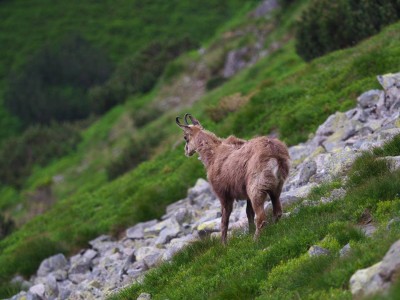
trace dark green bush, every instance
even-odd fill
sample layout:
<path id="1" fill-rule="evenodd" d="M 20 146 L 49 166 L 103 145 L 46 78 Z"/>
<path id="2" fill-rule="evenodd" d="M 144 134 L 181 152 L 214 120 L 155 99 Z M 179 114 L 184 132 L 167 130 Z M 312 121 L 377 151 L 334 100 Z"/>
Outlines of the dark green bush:
<path id="1" fill-rule="evenodd" d="M 104 83 L 112 72 L 111 64 L 107 57 L 98 49 L 92 46 L 89 42 L 78 36 L 73 36 L 55 44 L 46 46 L 29 60 L 21 69 L 15 72 L 10 76 L 8 89 L 5 96 L 5 106 L 26 124 L 32 124 L 36 123 L 47 124 L 54 120 L 60 121 L 80 119 L 85 117 L 90 113 L 87 92 L 90 87 Z"/>
<path id="2" fill-rule="evenodd" d="M 207 90 L 211 90 L 223 84 L 226 80 L 224 77 L 220 76 L 214 76 L 207 81 L 206 86 Z"/>
<path id="3" fill-rule="evenodd" d="M 279 0 L 280 5 L 284 8 L 285 8 L 289 6 L 295 2 L 297 0 Z"/>
<path id="4" fill-rule="evenodd" d="M 336 1 L 322 0 L 314 0 L 304 12 L 298 25 L 296 36 L 296 49 L 298 54 L 307 61 L 335 50 L 351 46 L 364 39 L 377 33 L 384 26 L 397 21 L 400 17 L 400 2 L 397 0 L 340 0 Z"/>
<path id="5" fill-rule="evenodd" d="M 19 188 L 21 187 L 25 179 L 30 175 L 32 168 L 35 164 L 41 165 L 45 165 L 53 159 L 65 155 L 72 151 L 80 140 L 80 136 L 78 130 L 69 125 L 64 125 L 54 124 L 51 126 L 34 126 L 29 128 L 20 136 L 11 138 L 5 141 L 0 149 L 0 182 Z"/>
<path id="6" fill-rule="evenodd" d="M 119 65 L 108 82 L 101 87 L 97 87 L 90 92 L 90 98 L 92 110 L 98 113 L 103 113 L 113 106 L 124 101 L 127 96 L 136 93 L 145 93 L 151 90 L 163 73 L 168 63 L 182 53 L 198 46 L 198 44 L 186 36 L 186 38 L 174 39 L 164 42 L 155 41 L 151 43 L 133 56 L 126 59 Z"/>
<path id="7" fill-rule="evenodd" d="M 15 228 L 15 224 L 13 220 L 5 217 L 0 213 L 0 240 L 11 233 L 14 229 Z"/>

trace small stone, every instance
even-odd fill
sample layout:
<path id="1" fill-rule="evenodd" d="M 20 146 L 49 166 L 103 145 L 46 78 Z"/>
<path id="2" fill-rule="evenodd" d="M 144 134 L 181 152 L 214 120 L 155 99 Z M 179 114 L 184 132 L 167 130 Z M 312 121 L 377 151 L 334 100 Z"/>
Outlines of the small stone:
<path id="1" fill-rule="evenodd" d="M 350 253 L 351 249 L 351 247 L 349 243 L 347 244 L 339 251 L 340 257 L 344 257 L 348 255 Z"/>
<path id="2" fill-rule="evenodd" d="M 309 256 L 311 257 L 315 256 L 328 255 L 330 254 L 330 252 L 329 250 L 316 245 L 313 246 L 312 245 L 308 251 Z"/>
<path id="3" fill-rule="evenodd" d="M 388 223 L 386 227 L 388 229 L 386 230 L 390 230 L 392 227 L 392 226 L 396 225 L 400 223 L 400 217 L 396 217 L 392 219 L 388 222 Z"/>
<path id="4" fill-rule="evenodd" d="M 151 295 L 148 293 L 141 293 L 137 299 L 138 300 L 149 300 L 151 299 Z"/>
<path id="5" fill-rule="evenodd" d="M 370 237 L 374 234 L 377 229 L 376 228 L 374 224 L 371 223 L 361 226 L 361 231 L 366 235 L 364 236 Z"/>

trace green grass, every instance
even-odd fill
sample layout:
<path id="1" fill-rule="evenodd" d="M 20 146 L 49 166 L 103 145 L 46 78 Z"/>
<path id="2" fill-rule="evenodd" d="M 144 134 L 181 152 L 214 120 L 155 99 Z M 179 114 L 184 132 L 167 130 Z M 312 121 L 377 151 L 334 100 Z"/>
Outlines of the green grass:
<path id="1" fill-rule="evenodd" d="M 393 226 L 390 231 L 386 229 L 386 224 L 391 218 L 400 216 L 400 199 L 397 194 L 400 189 L 400 170 L 392 173 L 386 168 L 385 172 L 372 172 L 374 176 L 364 176 L 355 184 L 347 184 L 347 196 L 342 200 L 320 206 L 302 207 L 297 214 L 293 214 L 288 218 L 266 228 L 258 242 L 253 242 L 250 235 L 238 235 L 229 240 L 227 247 L 222 246 L 217 239 L 209 239 L 197 242 L 186 248 L 173 258 L 172 262 L 163 264 L 146 275 L 143 284 L 137 284 L 110 298 L 114 300 L 121 299 L 135 299 L 142 292 L 150 293 L 153 299 L 286 299 L 352 299 L 349 289 L 349 279 L 356 270 L 367 267 L 381 260 L 393 242 L 400 237 L 400 225 Z M 372 238 L 367 238 L 356 228 L 365 209 L 371 213 L 378 230 Z M 365 164 L 366 160 L 375 161 L 377 170 L 382 170 L 375 156 L 361 156 L 352 167 L 351 174 L 371 172 L 371 164 Z M 319 245 L 330 250 L 330 255 L 319 257 L 309 257 L 307 251 L 311 245 Z M 340 257 L 338 252 L 348 242 L 351 246 L 351 253 L 345 257 Z M 395 141 L 384 147 L 393 149 L 393 155 L 399 155 L 398 135 Z M 326 194 L 327 184 L 319 190 L 313 190 L 313 196 Z M 337 187 L 338 182 L 331 182 L 330 188 Z"/>

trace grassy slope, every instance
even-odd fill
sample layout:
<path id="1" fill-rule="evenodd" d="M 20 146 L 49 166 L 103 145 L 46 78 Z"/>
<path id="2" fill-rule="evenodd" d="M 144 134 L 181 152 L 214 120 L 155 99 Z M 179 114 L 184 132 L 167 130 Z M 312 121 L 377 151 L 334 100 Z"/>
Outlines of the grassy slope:
<path id="1" fill-rule="evenodd" d="M 190 110 L 208 127 L 223 135 L 234 133 L 240 136 L 249 136 L 274 129 L 283 132 L 282 136 L 290 143 L 294 143 L 305 137 L 312 131 L 331 113 L 338 109 L 345 109 L 354 104 L 355 96 L 367 89 L 377 87 L 375 74 L 397 71 L 400 67 L 399 62 L 395 59 L 400 55 L 399 23 L 388 28 L 384 32 L 355 48 L 337 52 L 306 65 L 296 56 L 292 42 L 270 57 L 264 59 L 250 69 L 241 73 L 220 88 L 211 92 Z M 88 169 L 80 183 L 71 184 L 70 189 L 79 189 L 74 195 L 69 197 L 67 192 L 59 191 L 63 199 L 47 213 L 35 219 L 6 239 L 0 242 L 0 262 L 2 266 L 0 277 L 5 278 L 17 271 L 28 274 L 34 270 L 41 259 L 58 250 L 72 251 L 85 244 L 87 240 L 107 231 L 118 230 L 139 221 L 162 215 L 165 205 L 184 196 L 186 189 L 200 176 L 204 176 L 204 171 L 196 159 L 189 160 L 183 157 L 181 149 L 173 149 L 172 145 L 179 133 L 175 128 L 173 115 L 167 114 L 139 130 L 141 134 L 150 135 L 162 127 L 165 131 L 164 136 L 171 141 L 164 146 L 166 150 L 152 160 L 142 164 L 138 168 L 113 182 L 107 183 L 101 169 Z M 123 110 L 132 104 L 127 103 L 125 107 L 117 107 L 85 132 L 85 137 L 78 154 L 64 159 L 43 170 L 39 170 L 31 179 L 31 184 L 35 185 L 47 176 L 53 176 L 70 164 L 79 164 L 88 156 L 89 145 L 100 143 L 109 136 L 111 129 L 123 115 Z M 222 97 L 238 92 L 248 94 L 254 91 L 258 92 L 248 104 L 216 125 L 207 117 L 206 108 L 217 105 Z M 284 112 L 286 108 L 293 109 L 293 105 L 297 108 L 294 120 L 288 128 L 287 121 L 289 115 L 282 119 L 279 114 L 270 115 L 272 111 Z M 48 250 L 37 255 L 43 243 Z M 375 64 L 369 65 L 371 58 L 377 59 Z M 95 158 L 102 161 L 102 155 Z M 73 171 L 68 175 L 74 177 Z M 314 108 L 319 112 L 314 114 Z M 262 124 L 261 130 L 257 125 Z"/>
<path id="2" fill-rule="evenodd" d="M 176 256 L 171 263 L 166 263 L 148 273 L 143 284 L 137 284 L 115 296 L 111 299 L 135 299 L 142 292 L 150 293 L 153 299 L 331 299 L 352 299 L 351 294 L 348 289 L 348 283 L 351 276 L 357 269 L 367 267 L 381 260 L 391 244 L 400 237 L 400 227 L 398 223 L 387 230 L 386 225 L 389 220 L 399 216 L 400 200 L 398 193 L 400 186 L 400 171 L 391 174 L 384 161 L 374 159 L 378 157 L 400 154 L 400 135 L 395 140 L 373 155 L 367 153 L 357 160 L 350 172 L 350 179 L 346 185 L 337 180 L 314 189 L 309 196 L 310 201 L 318 201 L 320 197 L 328 195 L 333 188 L 343 185 L 347 188 L 347 196 L 342 200 L 323 205 L 301 207 L 298 213 L 292 213 L 290 218 L 281 220 L 278 224 L 269 225 L 258 242 L 254 243 L 250 235 L 236 236 L 230 239 L 227 247 L 222 246 L 218 240 L 205 240 L 188 247 Z M 365 211 L 369 211 L 378 230 L 372 238 L 365 238 L 357 228 Z M 330 250 L 330 255 L 310 258 L 307 251 L 311 245 L 319 245 Z M 348 242 L 351 246 L 351 252 L 348 256 L 341 258 L 338 252 Z M 393 299 L 400 294 L 397 288 L 392 295 Z"/>
<path id="3" fill-rule="evenodd" d="M 109 56 L 117 63 L 154 40 L 164 40 L 174 37 L 189 36 L 195 40 L 203 42 L 211 37 L 216 29 L 242 11 L 246 11 L 258 1 L 248 1 L 244 3 L 240 1 L 198 1 L 184 2 L 175 0 L 171 1 L 154 1 L 144 4 L 140 1 L 119 0 L 115 1 L 65 1 L 31 0 L 29 1 L 0 1 L 0 8 L 0 74 L 0 103 L 2 103 L 3 93 L 6 86 L 5 79 L 11 70 L 15 70 L 25 62 L 28 56 L 37 51 L 46 43 L 53 43 L 70 34 L 78 33 L 86 38 L 96 46 L 104 49 Z M 20 127 L 18 121 L 14 118 L 0 105 L 0 139 L 16 134 Z"/>

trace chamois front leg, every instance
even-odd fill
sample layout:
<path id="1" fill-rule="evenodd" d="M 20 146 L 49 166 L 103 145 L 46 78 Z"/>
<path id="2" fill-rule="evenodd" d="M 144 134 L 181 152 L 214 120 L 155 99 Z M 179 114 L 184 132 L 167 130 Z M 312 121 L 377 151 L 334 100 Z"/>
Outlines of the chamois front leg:
<path id="1" fill-rule="evenodd" d="M 221 240 L 224 245 L 226 245 L 227 239 L 227 234 L 229 223 L 229 218 L 233 208 L 233 201 L 230 199 L 220 199 L 221 205 L 222 218 L 221 219 Z"/>

